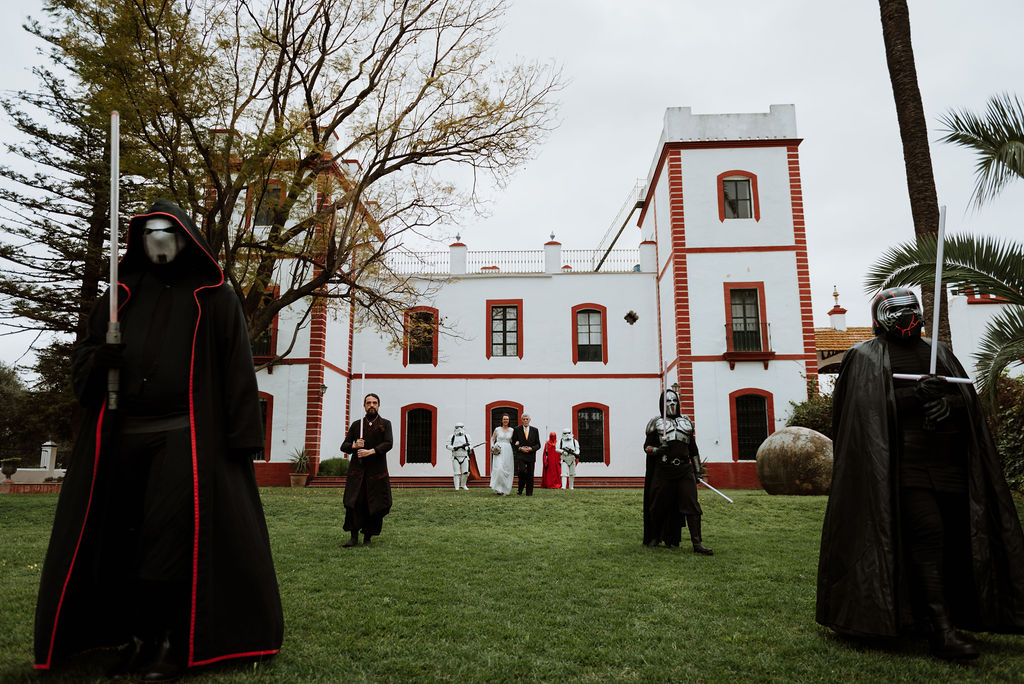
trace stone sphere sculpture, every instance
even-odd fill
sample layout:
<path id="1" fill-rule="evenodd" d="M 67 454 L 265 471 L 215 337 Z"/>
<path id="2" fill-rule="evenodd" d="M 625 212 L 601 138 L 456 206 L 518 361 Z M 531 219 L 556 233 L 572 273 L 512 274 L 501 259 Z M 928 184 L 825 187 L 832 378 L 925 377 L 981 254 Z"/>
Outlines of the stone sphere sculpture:
<path id="1" fill-rule="evenodd" d="M 829 492 L 832 477 L 833 449 L 832 440 L 818 432 L 804 427 L 785 427 L 771 434 L 759 447 L 756 454 L 756 464 L 757 474 L 764 490 L 769 494 L 794 495 L 823 495 Z"/>

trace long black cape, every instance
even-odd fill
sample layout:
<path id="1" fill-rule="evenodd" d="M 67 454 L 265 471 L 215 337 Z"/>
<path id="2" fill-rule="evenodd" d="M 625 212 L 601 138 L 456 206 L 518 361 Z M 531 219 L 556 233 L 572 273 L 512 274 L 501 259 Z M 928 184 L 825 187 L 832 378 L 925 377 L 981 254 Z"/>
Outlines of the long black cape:
<path id="1" fill-rule="evenodd" d="M 188 260 L 196 310 L 190 366 L 189 412 L 191 441 L 193 522 L 187 666 L 201 665 L 225 659 L 277 653 L 283 639 L 283 618 L 267 531 L 251 458 L 238 457 L 264 448 L 256 381 L 244 317 L 238 300 L 196 226 L 175 204 L 159 200 L 146 214 L 132 218 L 119 276 L 120 309 L 130 305 L 132 288 L 148 265 L 141 239 L 141 228 L 149 216 L 166 216 L 184 229 L 191 241 L 178 258 Z M 35 668 L 48 670 L 57 658 L 86 648 L 124 643 L 128 638 L 124 607 L 127 590 L 123 558 L 107 547 L 100 553 L 107 530 L 108 502 L 124 493 L 113 490 L 108 454 L 118 430 L 118 412 L 106 410 L 106 370 L 94 367 L 93 354 L 104 341 L 108 318 L 108 292 L 96 304 L 89 320 L 89 336 L 76 347 L 73 371 L 74 387 L 86 411 L 58 502 L 52 534 L 41 577 L 35 624 Z"/>
<path id="2" fill-rule="evenodd" d="M 843 634 L 866 636 L 895 636 L 911 630 L 913 619 L 899 531 L 898 466 L 900 442 L 893 383 L 886 339 L 878 337 L 854 346 L 845 356 L 833 398 L 834 467 L 831 490 L 824 520 L 818 571 L 816 621 Z M 958 626 L 977 631 L 1019 631 L 1024 628 L 1024 535 L 973 385 L 957 384 L 969 415 L 970 435 L 967 464 L 972 581 L 961 586 L 968 620 L 958 619 Z M 956 358 L 940 343 L 937 351 L 943 364 L 964 378 L 968 376 Z"/>

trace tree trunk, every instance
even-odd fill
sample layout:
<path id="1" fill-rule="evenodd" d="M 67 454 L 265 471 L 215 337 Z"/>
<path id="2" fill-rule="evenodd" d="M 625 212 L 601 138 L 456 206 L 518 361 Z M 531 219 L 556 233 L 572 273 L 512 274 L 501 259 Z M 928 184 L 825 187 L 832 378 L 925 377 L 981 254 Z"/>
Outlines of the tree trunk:
<path id="1" fill-rule="evenodd" d="M 904 154 L 908 189 L 915 235 L 919 239 L 923 236 L 935 236 L 938 230 L 939 210 L 931 161 L 926 122 L 918 83 L 911 39 L 909 12 L 906 0 L 879 0 L 884 44 Z M 922 301 L 926 325 L 925 335 L 931 335 L 932 313 L 934 309 L 934 282 L 922 283 Z M 948 305 L 945 288 L 941 294 L 939 339 L 952 349 L 948 317 Z"/>

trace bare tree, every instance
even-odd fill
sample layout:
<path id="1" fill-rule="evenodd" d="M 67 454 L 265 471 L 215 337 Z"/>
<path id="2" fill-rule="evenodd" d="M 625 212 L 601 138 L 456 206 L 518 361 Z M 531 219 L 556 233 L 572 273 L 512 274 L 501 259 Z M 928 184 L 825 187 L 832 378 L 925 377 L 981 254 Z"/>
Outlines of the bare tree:
<path id="1" fill-rule="evenodd" d="M 157 193 L 172 198 L 193 213 L 243 302 L 252 338 L 262 334 L 282 308 L 351 300 L 379 326 L 401 336 L 402 315 L 418 288 L 389 268 L 387 256 L 413 234 L 427 235 L 475 204 L 474 189 L 460 190 L 444 172 L 463 165 L 501 185 L 529 156 L 553 124 L 555 96 L 562 76 L 551 66 L 521 63 L 501 68 L 488 57 L 505 9 L 504 0 L 50 0 L 47 9 L 54 24 L 48 39 L 65 53 L 77 76 L 101 89 L 122 113 L 122 134 L 148 151 L 160 169 Z M 276 297 L 266 295 L 276 285 Z"/>

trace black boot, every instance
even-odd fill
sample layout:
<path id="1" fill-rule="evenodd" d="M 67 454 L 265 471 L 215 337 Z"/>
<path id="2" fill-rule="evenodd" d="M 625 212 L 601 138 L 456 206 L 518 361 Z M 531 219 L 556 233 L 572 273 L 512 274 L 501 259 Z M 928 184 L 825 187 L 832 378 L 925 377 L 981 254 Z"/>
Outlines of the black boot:
<path id="1" fill-rule="evenodd" d="M 934 563 L 923 563 L 917 568 L 920 577 L 931 629 L 929 640 L 932 654 L 936 657 L 946 660 L 967 660 L 977 658 L 980 654 L 975 646 L 958 635 L 949 618 L 940 570 Z"/>
<path id="2" fill-rule="evenodd" d="M 702 542 L 701 527 L 701 515 L 688 515 L 686 518 L 687 527 L 689 528 L 691 540 L 693 547 L 693 552 L 697 554 L 709 556 L 714 555 L 713 549 L 703 546 Z"/>
<path id="3" fill-rule="evenodd" d="M 130 678 L 142 664 L 151 660 L 155 654 L 155 645 L 137 636 L 133 636 L 129 642 L 120 649 L 118 661 L 107 672 L 108 678 L 115 679 Z"/>
<path id="4" fill-rule="evenodd" d="M 371 536 L 373 535 L 368 534 L 364 534 L 364 542 L 363 540 L 364 545 L 370 545 L 371 543 Z"/>
<path id="5" fill-rule="evenodd" d="M 359 535 L 358 531 L 352 531 L 351 533 L 350 540 L 342 544 L 342 548 L 348 548 L 353 547 L 358 545 L 359 541 Z"/>
<path id="6" fill-rule="evenodd" d="M 149 664 L 139 670 L 141 681 L 146 682 L 169 682 L 179 680 L 185 671 L 183 655 L 171 635 L 170 631 L 164 633 L 163 637 L 158 644 L 155 659 Z"/>

